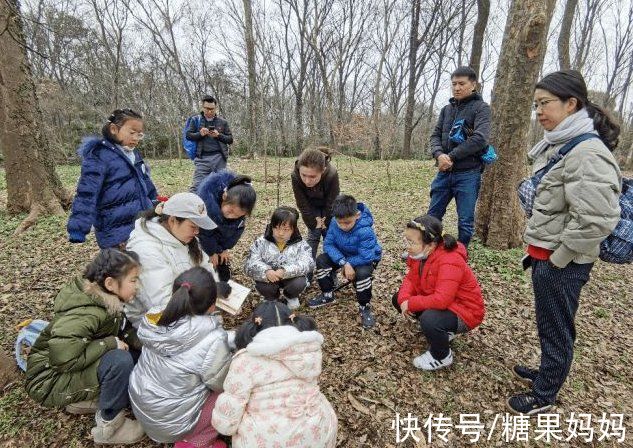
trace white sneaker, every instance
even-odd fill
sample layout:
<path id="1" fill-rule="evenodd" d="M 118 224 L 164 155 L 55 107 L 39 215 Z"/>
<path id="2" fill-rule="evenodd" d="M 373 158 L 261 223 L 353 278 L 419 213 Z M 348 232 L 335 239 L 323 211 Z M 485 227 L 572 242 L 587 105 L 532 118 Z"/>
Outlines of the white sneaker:
<path id="1" fill-rule="evenodd" d="M 447 367 L 451 365 L 453 361 L 453 355 L 451 350 L 445 358 L 441 360 L 436 360 L 431 354 L 429 350 L 423 354 L 413 359 L 413 364 L 416 368 L 429 371 L 435 370 Z"/>
<path id="2" fill-rule="evenodd" d="M 287 301 L 287 305 L 290 310 L 294 310 L 300 307 L 300 302 L 298 298 L 288 298 Z"/>

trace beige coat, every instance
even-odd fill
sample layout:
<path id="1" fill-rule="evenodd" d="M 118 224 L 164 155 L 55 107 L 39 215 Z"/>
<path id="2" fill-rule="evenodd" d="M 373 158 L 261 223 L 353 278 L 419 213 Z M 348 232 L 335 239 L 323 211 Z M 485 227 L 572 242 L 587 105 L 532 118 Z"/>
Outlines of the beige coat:
<path id="1" fill-rule="evenodd" d="M 528 221 L 524 236 L 526 243 L 554 251 L 550 258 L 551 262 L 558 267 L 562 268 L 572 261 L 580 264 L 593 262 L 598 259 L 600 243 L 609 235 L 616 226 L 620 217 L 619 196 L 621 189 L 621 174 L 617 163 L 613 155 L 598 138 L 587 140 L 579 144 L 573 149 L 545 175 L 538 186 L 531 217 Z M 533 166 L 534 174 L 548 163 L 547 162 L 563 145 L 549 147 L 536 159 Z"/>

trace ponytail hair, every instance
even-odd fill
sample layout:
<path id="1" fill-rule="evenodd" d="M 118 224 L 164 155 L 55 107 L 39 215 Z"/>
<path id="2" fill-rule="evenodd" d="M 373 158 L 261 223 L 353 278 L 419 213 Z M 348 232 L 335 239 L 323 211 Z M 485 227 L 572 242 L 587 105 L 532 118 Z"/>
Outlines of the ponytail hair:
<path id="1" fill-rule="evenodd" d="M 88 264 L 83 274 L 83 278 L 98 285 L 103 291 L 107 291 L 105 285 L 105 281 L 109 276 L 119 282 L 134 268 L 140 268 L 140 263 L 138 255 L 134 251 L 120 250 L 112 248 L 101 250 L 97 256 Z"/>
<path id="2" fill-rule="evenodd" d="M 588 98 L 588 90 L 585 81 L 580 72 L 573 70 L 561 70 L 547 75 L 536 84 L 535 89 L 542 89 L 547 91 L 564 101 L 574 98 L 577 100 L 576 111 L 586 108 L 588 114 L 593 120 L 594 124 L 594 128 L 607 148 L 612 151 L 616 148 L 619 142 L 620 127 L 605 109 L 591 102 Z"/>
<path id="3" fill-rule="evenodd" d="M 150 232 L 147 226 L 147 221 L 158 217 L 158 223 L 162 225 L 167 222 L 170 216 L 161 212 L 162 213 L 157 213 L 156 209 L 161 210 L 162 208 L 160 203 L 156 208 L 150 209 L 142 212 L 138 215 L 141 220 L 140 226 L 146 233 L 155 238 L 159 239 Z M 203 254 L 197 237 L 194 237 L 187 245 L 190 259 L 195 266 L 199 266 L 203 260 Z M 187 218 L 174 217 L 180 223 L 182 222 Z"/>
<path id="4" fill-rule="evenodd" d="M 240 326 L 236 333 L 235 342 L 237 350 L 245 348 L 259 332 L 268 328 L 285 325 L 292 325 L 300 331 L 315 331 L 317 327 L 315 320 L 309 316 L 295 315 L 284 303 L 277 301 L 270 301 L 266 300 L 257 307 L 247 321 Z"/>
<path id="5" fill-rule="evenodd" d="M 237 175 L 228 185 L 226 189 L 226 197 L 223 201 L 237 206 L 241 209 L 246 212 L 247 216 L 251 214 L 256 202 L 256 193 L 252 185 L 252 180 L 249 176 L 241 175 Z"/>
<path id="6" fill-rule="evenodd" d="M 443 226 L 440 220 L 428 214 L 426 215 L 420 216 L 407 223 L 406 227 L 417 230 L 421 233 L 422 240 L 425 244 L 429 244 L 433 243 L 442 244 L 447 251 L 453 251 L 457 246 L 457 241 L 455 237 L 449 234 L 443 234 Z"/>
<path id="7" fill-rule="evenodd" d="M 300 154 L 297 161 L 299 167 L 303 166 L 315 169 L 321 172 L 325 171 L 327 165 L 331 159 L 332 151 L 330 148 L 324 146 L 320 146 L 315 148 L 307 148 Z"/>
<path id="8" fill-rule="evenodd" d="M 108 117 L 107 121 L 102 128 L 102 134 L 105 139 L 111 142 L 119 145 L 121 141 L 117 139 L 111 131 L 110 126 L 113 124 L 119 127 L 123 126 L 127 121 L 132 120 L 138 120 L 142 121 L 143 119 L 141 114 L 131 109 L 117 109 L 112 112 L 112 114 Z"/>
<path id="9" fill-rule="evenodd" d="M 216 283 L 211 272 L 201 267 L 194 267 L 184 272 L 178 276 L 174 282 L 172 292 L 172 296 L 170 300 L 162 313 L 156 325 L 163 326 L 168 326 L 182 318 L 187 316 L 204 315 L 212 305 L 216 303 L 217 292 Z"/>

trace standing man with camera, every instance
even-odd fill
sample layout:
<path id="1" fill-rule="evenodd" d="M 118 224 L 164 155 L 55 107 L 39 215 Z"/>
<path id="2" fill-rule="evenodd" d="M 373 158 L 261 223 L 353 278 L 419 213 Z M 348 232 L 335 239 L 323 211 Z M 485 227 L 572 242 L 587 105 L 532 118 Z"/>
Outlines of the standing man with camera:
<path id="1" fill-rule="evenodd" d="M 186 139 L 197 142 L 196 156 L 194 160 L 195 169 L 194 173 L 192 186 L 190 188 L 190 192 L 196 193 L 198 186 L 203 179 L 209 174 L 226 168 L 229 151 L 228 145 L 233 144 L 233 137 L 227 121 L 217 115 L 217 100 L 212 96 L 206 95 L 202 100 L 202 111 L 199 116 L 191 119 L 186 134 Z"/>

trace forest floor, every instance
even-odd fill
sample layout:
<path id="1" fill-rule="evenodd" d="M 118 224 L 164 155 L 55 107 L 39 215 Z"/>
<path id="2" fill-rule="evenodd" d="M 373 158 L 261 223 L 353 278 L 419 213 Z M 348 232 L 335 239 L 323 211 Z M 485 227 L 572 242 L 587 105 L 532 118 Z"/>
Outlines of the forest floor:
<path id="1" fill-rule="evenodd" d="M 505 446 L 522 434 L 519 420 L 507 420 L 504 406 L 507 396 L 526 389 L 512 377 L 509 367 L 518 362 L 538 366 L 539 354 L 530 277 L 521 270 L 522 249 L 493 251 L 474 241 L 470 249 L 470 261 L 484 290 L 487 312 L 483 325 L 453 342 L 455 363 L 448 369 L 428 374 L 415 369 L 410 361 L 425 350 L 427 345 L 415 326 L 393 311 L 390 301 L 404 274 L 402 230 L 405 223 L 428 208 L 430 183 L 435 173 L 431 162 L 414 161 L 368 162 L 336 157 L 343 191 L 368 204 L 374 216 L 376 231 L 384 249 L 384 258 L 376 272 L 373 301 L 377 322 L 375 330 L 362 330 L 351 289 L 343 293 L 335 305 L 316 310 L 300 309 L 315 318 L 325 338 L 321 389 L 334 406 L 339 419 L 338 447 Z M 633 287 L 633 266 L 621 266 L 597 262 L 583 291 L 576 322 L 577 332 L 574 363 L 556 408 L 560 419 L 557 432 L 547 431 L 548 422 L 532 419 L 529 425 L 529 445 L 541 445 L 547 436 L 563 438 L 554 440 L 554 446 L 633 446 L 633 434 L 626 432 L 624 441 L 619 443 L 617 414 L 624 414 L 623 426 L 630 431 L 633 408 L 633 331 Z M 47 217 L 17 239 L 10 237 L 23 216 L 7 216 L 4 171 L 0 173 L 0 346 L 11 353 L 17 332 L 14 326 L 26 318 L 51 318 L 54 296 L 69 279 L 81 271 L 98 249 L 92 235 L 85 244 L 73 245 L 67 243 L 64 217 Z M 90 432 L 93 416 L 78 417 L 42 407 L 28 398 L 20 382 L 0 397 L 0 447 L 92 447 Z M 234 252 L 235 279 L 252 287 L 241 271 L 242 262 L 251 242 L 262 233 L 270 213 L 277 204 L 294 205 L 290 182 L 292 159 L 230 160 L 232 169 L 253 176 L 259 199 L 245 233 Z M 192 163 L 176 160 L 151 162 L 153 179 L 163 195 L 187 190 L 192 174 Z M 484 427 L 477 442 L 470 445 L 465 414 L 472 414 Z M 58 170 L 67 188 L 74 189 L 79 173 L 79 166 L 60 166 Z M 570 432 L 579 413 L 591 414 L 591 421 L 585 431 Z M 241 317 L 226 320 L 227 329 L 242 320 L 260 299 L 253 293 Z M 452 205 L 445 220 L 447 232 L 456 234 L 455 211 Z M 302 303 L 317 292 L 313 286 L 303 296 Z M 138 447 L 160 446 L 146 439 Z M 443 430 L 448 428 L 447 443 L 440 440 Z M 594 442 L 583 443 L 592 429 Z"/>

